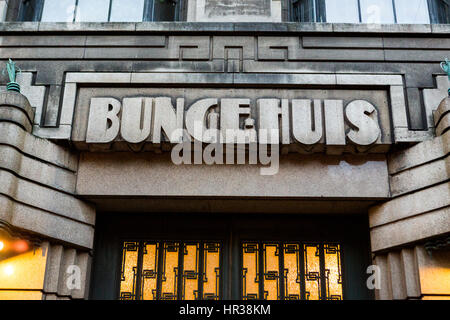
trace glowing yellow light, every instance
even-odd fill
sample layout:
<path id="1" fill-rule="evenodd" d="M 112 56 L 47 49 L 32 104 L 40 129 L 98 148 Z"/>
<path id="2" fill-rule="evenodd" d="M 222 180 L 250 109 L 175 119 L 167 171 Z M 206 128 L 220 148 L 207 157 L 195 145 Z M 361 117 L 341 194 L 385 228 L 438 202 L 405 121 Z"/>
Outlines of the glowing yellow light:
<path id="1" fill-rule="evenodd" d="M 4 247 L 4 244 L 1 240 L 0 242 L 0 251 L 2 251 Z"/>
<path id="2" fill-rule="evenodd" d="M 14 270 L 13 266 L 9 265 L 8 265 L 4 267 L 4 273 L 8 276 L 10 276 L 14 274 Z"/>

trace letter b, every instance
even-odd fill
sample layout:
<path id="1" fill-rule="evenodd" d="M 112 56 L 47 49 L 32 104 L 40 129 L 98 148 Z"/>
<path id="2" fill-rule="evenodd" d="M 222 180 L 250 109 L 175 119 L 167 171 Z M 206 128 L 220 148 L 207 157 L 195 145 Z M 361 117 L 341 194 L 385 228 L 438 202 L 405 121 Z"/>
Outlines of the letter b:
<path id="1" fill-rule="evenodd" d="M 114 140 L 118 135 L 120 127 L 120 121 L 118 115 L 121 109 L 121 103 L 117 99 L 111 98 L 92 98 L 91 101 L 86 141 L 88 143 L 108 143 Z"/>

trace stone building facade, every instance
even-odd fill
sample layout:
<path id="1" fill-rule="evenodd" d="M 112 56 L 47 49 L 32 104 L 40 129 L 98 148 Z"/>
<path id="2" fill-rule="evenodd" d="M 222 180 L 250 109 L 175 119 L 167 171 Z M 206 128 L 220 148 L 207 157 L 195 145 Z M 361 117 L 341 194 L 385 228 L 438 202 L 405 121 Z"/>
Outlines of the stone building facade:
<path id="1" fill-rule="evenodd" d="M 450 55 L 450 24 L 389 24 L 293 22 L 291 2 L 282 0 L 243 1 L 189 0 L 177 3 L 176 22 L 52 22 L 23 20 L 23 1 L 1 0 L 0 13 L 0 60 L 13 59 L 20 68 L 17 78 L 21 92 L 1 90 L 0 97 L 0 242 L 0 287 L 0 299 L 432 299 L 450 299 L 450 157 L 450 120 L 449 79 L 439 64 Z M 191 136 L 190 146 L 200 142 L 200 155 L 211 141 L 201 135 L 208 129 L 222 136 L 227 128 L 249 139 L 243 144 L 248 156 L 254 144 L 259 151 L 272 137 L 272 160 L 279 155 L 277 172 L 265 175 L 266 163 L 223 164 L 193 163 L 174 164 L 174 149 Z M 27 250 L 11 249 L 17 241 L 26 243 Z M 232 151 L 243 150 L 232 135 Z M 260 129 L 272 130 L 272 136 L 264 136 Z M 5 73 L 1 84 L 9 82 Z M 194 130 L 200 122 L 200 135 Z"/>

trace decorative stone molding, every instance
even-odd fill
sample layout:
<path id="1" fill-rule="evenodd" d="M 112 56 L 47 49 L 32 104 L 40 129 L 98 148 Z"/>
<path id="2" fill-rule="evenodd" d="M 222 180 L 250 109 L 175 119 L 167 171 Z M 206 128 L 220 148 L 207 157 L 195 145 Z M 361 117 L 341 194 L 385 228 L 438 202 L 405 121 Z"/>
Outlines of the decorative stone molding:
<path id="1" fill-rule="evenodd" d="M 77 156 L 65 148 L 30 134 L 33 121 L 34 113 L 26 97 L 18 93 L 6 91 L 0 94 L 0 220 L 5 224 L 46 239 L 53 239 L 79 248 L 92 249 L 95 219 L 95 208 L 74 197 L 78 161 Z"/>
<path id="2" fill-rule="evenodd" d="M 43 300 L 88 299 L 92 258 L 90 252 L 82 251 L 59 244 L 52 243 L 48 245 L 47 254 L 48 255 L 46 269 L 46 275 L 43 287 Z M 72 288 L 67 285 L 70 276 L 75 274 L 80 277 L 79 282 L 80 286 Z"/>
<path id="3" fill-rule="evenodd" d="M 44 104 L 46 92 L 46 86 L 34 85 L 33 80 L 33 73 L 29 72 L 22 72 L 17 74 L 17 82 L 21 88 L 21 92 L 28 100 L 30 104 L 34 111 L 34 118 L 33 125 L 40 125 L 41 123 L 42 115 Z M 4 90 L 7 88 L 3 86 L 0 87 L 0 91 Z"/>
<path id="4" fill-rule="evenodd" d="M 82 85 L 131 85 L 148 85 L 155 84 L 178 85 L 188 83 L 192 85 L 215 85 L 219 84 L 223 86 L 244 85 L 303 86 L 320 85 L 327 86 L 352 87 L 357 86 L 371 89 L 377 88 L 386 88 L 389 92 L 395 143 L 406 142 L 416 142 L 431 137 L 432 131 L 413 131 L 408 129 L 407 108 L 403 84 L 403 77 L 399 75 L 379 74 L 328 74 L 322 73 L 300 74 L 302 73 L 284 75 L 274 74 L 241 74 L 237 75 L 202 73 L 153 73 L 143 72 L 121 73 L 82 72 L 78 73 L 67 73 L 61 109 L 61 114 L 59 128 L 46 128 L 35 125 L 33 132 L 36 136 L 54 139 L 70 139 L 72 130 L 78 87 Z"/>
<path id="5" fill-rule="evenodd" d="M 380 269 L 381 275 L 380 280 L 381 280 L 379 289 L 375 291 L 376 299 L 383 300 L 398 299 L 433 299 L 448 298 L 450 295 L 450 286 L 448 282 L 448 261 L 450 255 L 448 250 L 434 251 L 433 256 L 430 256 L 423 245 L 410 246 L 387 253 L 377 254 L 374 258 L 374 262 Z"/>

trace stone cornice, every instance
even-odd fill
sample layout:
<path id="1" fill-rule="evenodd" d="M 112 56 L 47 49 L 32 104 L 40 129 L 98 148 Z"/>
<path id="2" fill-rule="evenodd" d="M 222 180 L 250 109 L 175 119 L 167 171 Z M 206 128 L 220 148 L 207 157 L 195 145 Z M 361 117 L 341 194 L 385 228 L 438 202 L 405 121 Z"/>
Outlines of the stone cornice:
<path id="1" fill-rule="evenodd" d="M 70 33 L 91 32 L 119 32 L 123 33 L 138 32 L 167 33 L 167 32 L 180 33 L 238 33 L 242 34 L 249 33 L 272 34 L 289 33 L 313 33 L 354 34 L 401 34 L 406 36 L 413 35 L 446 35 L 450 34 L 450 25 L 446 24 L 357 24 L 335 23 L 294 23 L 290 22 L 278 23 L 219 23 L 197 22 L 151 22 L 129 23 L 64 23 L 34 22 L 2 22 L 0 25 L 0 33 L 19 32 L 37 32 L 41 33 L 52 32 Z"/>

